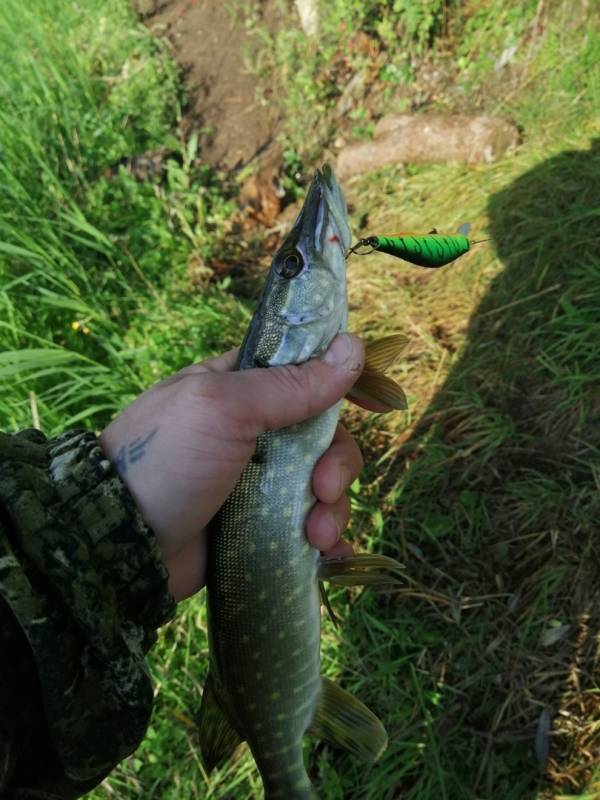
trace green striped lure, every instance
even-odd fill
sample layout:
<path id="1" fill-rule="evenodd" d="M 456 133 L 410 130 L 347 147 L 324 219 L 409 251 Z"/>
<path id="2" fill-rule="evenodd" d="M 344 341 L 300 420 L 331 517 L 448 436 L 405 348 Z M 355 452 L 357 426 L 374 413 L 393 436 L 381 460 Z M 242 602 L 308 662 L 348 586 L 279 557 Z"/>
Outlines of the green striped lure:
<path id="1" fill-rule="evenodd" d="M 362 239 L 348 251 L 347 257 L 352 254 L 367 255 L 375 251 L 382 252 L 402 259 L 413 264 L 424 267 L 435 268 L 443 266 L 455 260 L 469 251 L 471 243 L 467 236 L 470 229 L 469 223 L 465 223 L 452 235 L 439 235 L 435 229 L 427 234 L 402 233 L 394 236 L 374 236 Z M 366 251 L 360 252 L 362 247 L 371 248 Z"/>

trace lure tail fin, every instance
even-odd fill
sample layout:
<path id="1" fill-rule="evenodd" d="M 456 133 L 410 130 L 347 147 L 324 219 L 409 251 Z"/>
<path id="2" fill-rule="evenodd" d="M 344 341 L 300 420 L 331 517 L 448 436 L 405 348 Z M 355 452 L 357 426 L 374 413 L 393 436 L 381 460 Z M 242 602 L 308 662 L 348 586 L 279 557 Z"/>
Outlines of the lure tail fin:
<path id="1" fill-rule="evenodd" d="M 366 761 L 376 761 L 387 746 L 388 738 L 385 729 L 379 719 L 364 705 L 350 694 L 327 679 L 322 677 L 321 693 L 316 713 L 308 733 L 316 736 L 330 744 L 340 747 Z"/>
<path id="2" fill-rule="evenodd" d="M 213 678 L 209 672 L 203 693 L 199 715 L 199 731 L 200 747 L 204 763 L 208 772 L 219 765 L 231 756 L 242 740 L 219 703 L 216 695 Z"/>
<path id="3" fill-rule="evenodd" d="M 468 237 L 471 227 L 471 223 L 464 223 L 457 229 L 456 233 L 464 236 Z M 491 240 L 487 238 L 482 240 L 474 240 L 470 241 L 470 245 L 473 245 L 490 241 Z"/>

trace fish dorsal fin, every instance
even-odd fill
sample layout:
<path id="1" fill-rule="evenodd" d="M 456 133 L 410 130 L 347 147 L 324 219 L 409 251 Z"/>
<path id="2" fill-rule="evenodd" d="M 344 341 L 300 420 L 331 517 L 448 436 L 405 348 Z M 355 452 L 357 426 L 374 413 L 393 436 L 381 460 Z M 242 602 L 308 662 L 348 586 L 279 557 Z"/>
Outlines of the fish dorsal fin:
<path id="1" fill-rule="evenodd" d="M 199 740 L 201 752 L 206 769 L 210 771 L 231 756 L 239 744 L 243 741 L 231 723 L 218 701 L 214 688 L 214 681 L 209 671 L 202 698 L 199 716 Z"/>
<path id="2" fill-rule="evenodd" d="M 409 341 L 408 337 L 401 334 L 394 334 L 369 343 L 365 345 L 365 370 L 383 372 L 394 364 Z"/>
<path id="3" fill-rule="evenodd" d="M 330 744 L 341 748 L 366 761 L 375 761 L 387 747 L 388 738 L 385 729 L 379 719 L 363 704 L 347 692 L 326 678 L 322 678 L 320 697 L 315 716 L 308 733 L 316 736 Z"/>

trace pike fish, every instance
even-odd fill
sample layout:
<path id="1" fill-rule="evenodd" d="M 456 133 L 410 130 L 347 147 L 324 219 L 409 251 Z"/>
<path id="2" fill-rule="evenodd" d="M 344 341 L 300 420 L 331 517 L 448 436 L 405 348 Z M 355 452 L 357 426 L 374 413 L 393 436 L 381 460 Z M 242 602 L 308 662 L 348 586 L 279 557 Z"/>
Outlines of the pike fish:
<path id="1" fill-rule="evenodd" d="M 302 739 L 311 734 L 367 760 L 375 760 L 386 747 L 387 737 L 383 724 L 362 703 L 320 674 L 320 581 L 344 584 L 388 584 L 397 580 L 400 564 L 388 557 L 368 554 L 326 559 L 310 546 L 305 534 L 305 521 L 315 499 L 311 491 L 311 478 L 316 462 L 330 444 L 338 421 L 339 404 L 301 424 L 260 435 L 254 455 L 215 520 L 209 537 L 207 597 L 209 625 L 210 670 L 202 697 L 199 722 L 201 752 L 208 770 L 223 763 L 243 740 L 248 743 L 262 777 L 266 800 L 304 800 L 317 798 L 303 762 Z M 238 369 L 302 363 L 323 353 L 338 332 L 347 326 L 346 255 L 351 243 L 345 199 L 330 167 L 316 172 L 299 216 L 272 263 L 263 293 L 240 350 Z M 406 341 L 400 336 L 391 336 L 368 348 L 365 369 L 354 390 L 357 396 L 377 398 L 391 407 L 406 407 L 403 392 L 384 372 Z"/>

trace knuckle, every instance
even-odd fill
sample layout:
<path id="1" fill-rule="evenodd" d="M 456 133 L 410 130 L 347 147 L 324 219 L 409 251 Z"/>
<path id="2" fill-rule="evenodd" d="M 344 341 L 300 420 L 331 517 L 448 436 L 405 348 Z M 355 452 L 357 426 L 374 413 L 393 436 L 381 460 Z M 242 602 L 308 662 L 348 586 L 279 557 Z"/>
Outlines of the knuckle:
<path id="1" fill-rule="evenodd" d="M 212 432 L 225 439 L 248 442 L 254 439 L 251 428 L 248 409 L 245 403 L 240 402 L 240 394 L 234 390 L 228 377 L 233 373 L 223 373 L 208 371 L 190 374 L 185 377 L 188 391 L 192 398 L 194 406 L 205 422 L 209 422 Z"/>
<path id="2" fill-rule="evenodd" d="M 291 365 L 279 368 L 277 372 L 277 379 L 284 394 L 288 396 L 293 397 L 295 402 L 301 407 L 303 416 L 307 419 L 315 414 L 315 409 L 314 396 L 315 390 L 315 383 L 311 371 L 301 369 L 300 367 Z"/>
<path id="3" fill-rule="evenodd" d="M 276 375 L 282 386 L 287 391 L 299 392 L 301 393 L 305 391 L 306 385 L 305 375 L 294 365 L 278 367 Z"/>
<path id="4" fill-rule="evenodd" d="M 364 460 L 361 449 L 353 436 L 345 429 L 339 441 L 338 450 L 340 461 L 344 466 L 348 473 L 349 480 L 353 481 L 361 471 L 364 465 Z"/>
<path id="5" fill-rule="evenodd" d="M 346 528 L 348 526 L 351 514 L 351 510 L 350 501 L 347 495 L 345 493 L 341 499 L 340 497 L 338 514 L 339 512 L 341 519 L 343 528 Z"/>
<path id="6" fill-rule="evenodd" d="M 364 458 L 361 449 L 354 439 L 353 441 L 355 446 L 354 453 L 354 477 L 355 479 L 362 470 L 364 466 Z"/>
<path id="7" fill-rule="evenodd" d="M 218 375 L 208 371 L 199 373 L 197 372 L 191 372 L 183 376 L 186 382 L 188 390 L 197 398 L 212 400 L 217 399 L 222 392 Z"/>

